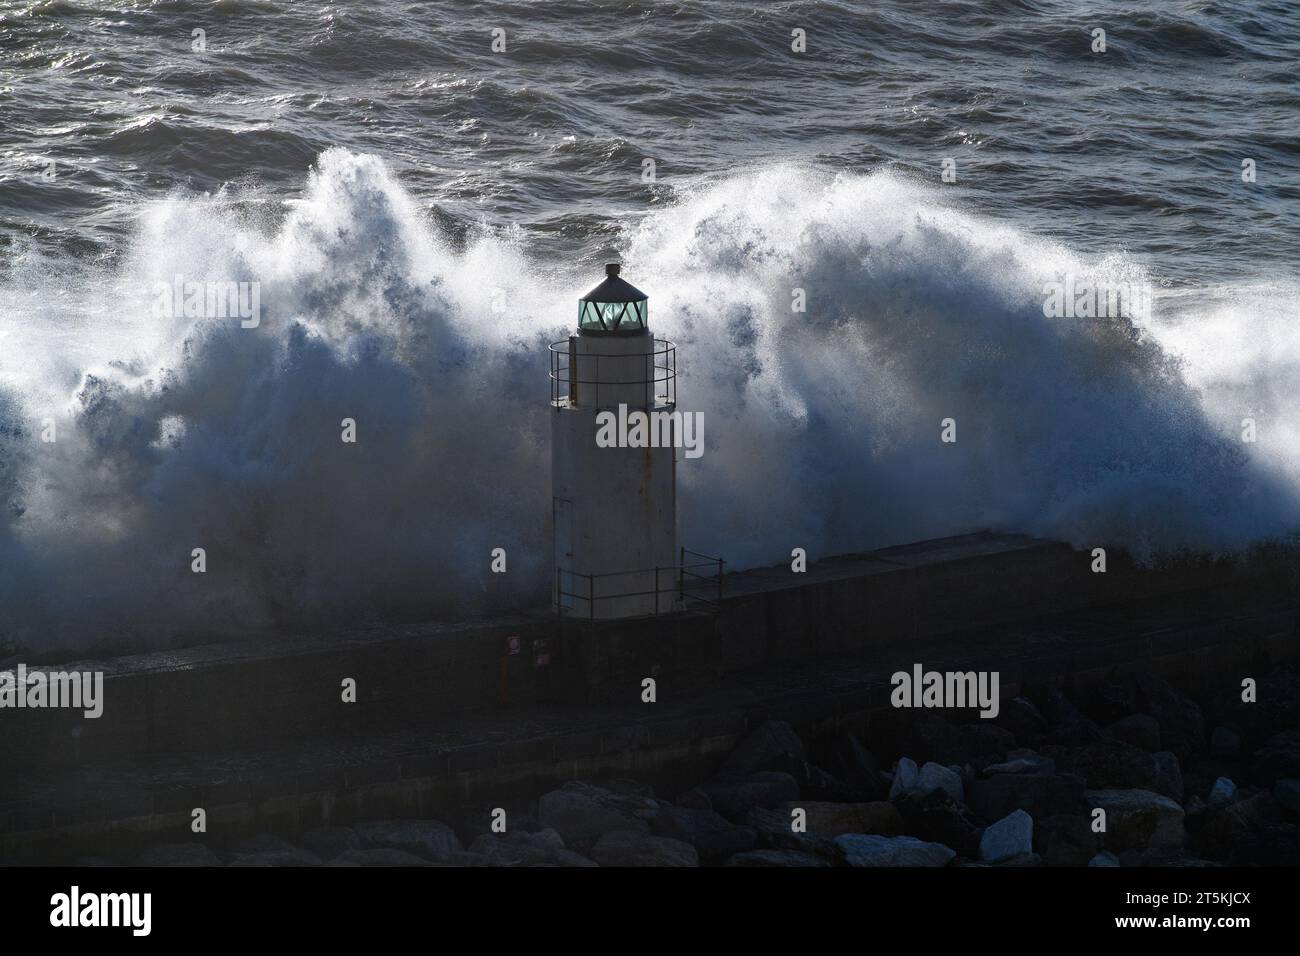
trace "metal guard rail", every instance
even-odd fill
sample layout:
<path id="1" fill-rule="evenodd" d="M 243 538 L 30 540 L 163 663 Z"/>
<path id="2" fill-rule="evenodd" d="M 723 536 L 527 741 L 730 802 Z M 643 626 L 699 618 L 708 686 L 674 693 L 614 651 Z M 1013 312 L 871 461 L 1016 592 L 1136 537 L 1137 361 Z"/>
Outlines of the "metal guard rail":
<path id="1" fill-rule="evenodd" d="M 716 612 L 720 608 L 723 595 L 723 578 L 725 562 L 722 558 L 680 547 L 678 564 L 674 566 L 659 566 L 623 571 L 592 574 L 556 569 L 557 615 L 564 616 L 573 608 L 565 607 L 560 598 L 567 597 L 587 602 L 587 620 L 594 620 L 596 602 L 654 595 L 655 600 L 652 617 L 677 610 L 670 605 L 666 610 L 661 608 L 660 595 L 674 594 L 680 602 L 694 602 Z M 597 579 L 648 573 L 655 574 L 655 586 L 653 590 L 630 591 L 595 595 L 595 583 Z M 588 583 L 586 593 L 565 591 L 563 579 L 565 574 L 575 579 L 585 579 Z M 670 578 L 669 587 L 662 586 L 661 576 L 665 572 L 675 572 L 675 585 Z M 704 560 L 686 563 L 687 554 Z M 712 568 L 712 574 L 701 574 L 697 569 Z M 708 597 L 695 593 L 707 589 Z"/>
<path id="2" fill-rule="evenodd" d="M 675 342 L 655 338 L 653 351 L 631 355 L 604 355 L 593 353 L 576 353 L 571 350 L 571 339 L 548 345 L 550 360 L 551 403 L 556 406 L 575 404 L 579 385 L 610 386 L 647 385 L 646 407 L 676 405 L 676 391 Z M 629 359 L 650 358 L 653 367 L 652 378 L 631 380 L 602 380 L 600 373 L 600 359 L 626 364 Z M 575 374 L 579 366 L 594 368 L 594 378 L 577 378 Z"/>

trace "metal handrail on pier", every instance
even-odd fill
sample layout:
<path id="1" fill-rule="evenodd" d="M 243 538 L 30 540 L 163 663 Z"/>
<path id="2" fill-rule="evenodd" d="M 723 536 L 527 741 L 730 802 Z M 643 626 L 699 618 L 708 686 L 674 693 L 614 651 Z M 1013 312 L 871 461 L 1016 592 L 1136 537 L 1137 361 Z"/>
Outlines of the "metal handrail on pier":
<path id="1" fill-rule="evenodd" d="M 587 620 L 595 620 L 596 602 L 654 595 L 654 611 L 649 616 L 673 613 L 691 606 L 702 607 L 716 612 L 722 605 L 725 561 L 721 558 L 680 547 L 678 565 L 660 566 L 624 571 L 589 574 L 556 568 L 557 615 L 564 616 L 574 608 L 564 606 L 563 597 L 587 602 Z M 654 574 L 654 588 L 650 590 L 636 590 L 596 595 L 596 580 L 632 575 L 645 575 Z M 564 575 L 587 581 L 586 592 L 564 590 Z M 660 597 L 665 595 L 672 597 L 665 609 Z M 687 563 L 687 554 L 702 560 Z M 704 568 L 711 569 L 713 573 L 700 573 Z M 707 597 L 700 593 L 707 590 Z"/>

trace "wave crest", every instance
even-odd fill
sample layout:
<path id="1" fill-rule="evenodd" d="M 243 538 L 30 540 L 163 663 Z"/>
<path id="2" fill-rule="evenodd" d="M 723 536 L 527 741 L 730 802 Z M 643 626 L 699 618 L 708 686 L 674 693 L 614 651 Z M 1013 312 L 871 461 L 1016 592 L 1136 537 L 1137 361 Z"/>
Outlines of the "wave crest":
<path id="1" fill-rule="evenodd" d="M 550 553 L 545 343 L 568 333 L 575 295 L 592 283 L 592 265 L 545 266 L 529 258 L 519 236 L 478 236 L 458 252 L 442 241 L 380 160 L 334 149 L 322 155 L 299 200 L 280 215 L 232 196 L 173 198 L 142 212 L 134 249 L 112 268 L 21 263 L 10 281 L 42 284 L 0 328 L 10 356 L 0 375 L 0 633 L 32 644 L 109 639 L 125 643 L 274 628 L 295 630 L 483 611 L 545 599 Z M 824 555 L 991 527 L 1156 555 L 1182 549 L 1224 552 L 1290 533 L 1297 521 L 1296 471 L 1234 438 L 1233 389 L 1281 394 L 1253 352 L 1247 380 L 1202 381 L 1175 348 L 1194 317 L 1161 323 L 1043 317 L 1043 283 L 1067 274 L 1103 281 L 1146 281 L 1143 271 L 1121 253 L 1099 262 L 950 207 L 932 190 L 885 173 L 847 176 L 785 165 L 690 189 L 674 204 L 627 226 L 625 274 L 650 294 L 654 330 L 679 342 L 680 407 L 706 414 L 706 455 L 679 464 L 681 537 L 687 545 L 726 555 L 733 567 L 776 561 L 796 546 Z M 260 281 L 263 316 L 257 330 L 224 319 L 150 320 L 149 288 L 173 278 Z M 34 422 L 53 417 L 59 441 L 40 444 Z M 490 574 L 489 553 L 506 548 L 509 574 Z M 72 317 L 42 313 L 63 289 Z M 189 570 L 194 547 L 207 549 L 207 574 Z M 113 311 L 96 310 L 94 289 L 112 290 Z M 341 442 L 342 419 L 357 421 L 358 443 Z M 956 419 L 957 442 L 940 441 L 942 419 Z M 806 312 L 791 309 L 796 288 L 806 296 Z"/>

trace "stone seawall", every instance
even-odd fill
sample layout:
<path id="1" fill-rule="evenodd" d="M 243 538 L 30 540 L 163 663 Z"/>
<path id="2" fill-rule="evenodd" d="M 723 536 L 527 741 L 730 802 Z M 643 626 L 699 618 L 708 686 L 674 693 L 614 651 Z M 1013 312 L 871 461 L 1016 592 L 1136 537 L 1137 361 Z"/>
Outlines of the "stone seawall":
<path id="1" fill-rule="evenodd" d="M 64 665 L 106 672 L 104 717 L 93 721 L 65 711 L 4 711 L 0 755 L 13 770 L 0 785 L 0 856 L 38 862 L 71 848 L 103 847 L 186 832 L 191 809 L 199 805 L 228 832 L 285 831 L 378 816 L 464 816 L 561 780 L 615 773 L 669 780 L 705 773 L 755 722 L 777 717 L 814 736 L 832 726 L 879 732 L 900 717 L 888 704 L 888 676 L 920 662 L 928 667 L 1001 671 L 1003 699 L 1031 681 L 1083 685 L 1123 671 L 1157 673 L 1216 694 L 1230 694 L 1243 669 L 1262 668 L 1297 656 L 1295 555 L 1265 551 L 1239 562 L 1196 561 L 1144 571 L 1115 560 L 1104 576 L 1090 572 L 1090 556 L 1059 544 L 1016 536 L 972 535 L 814 563 L 804 575 L 780 567 L 730 575 L 717 613 L 694 612 L 634 621 L 589 624 L 538 614 L 475 623 L 204 647 Z M 649 706 L 639 699 L 643 677 L 655 677 L 659 701 Z M 356 680 L 357 703 L 342 703 L 341 682 Z M 506 653 L 516 637 L 520 654 Z"/>
<path id="2" fill-rule="evenodd" d="M 1047 614 L 1122 607 L 1136 636 L 1148 617 L 1171 619 L 1200 608 L 1211 618 L 1236 610 L 1289 606 L 1296 592 L 1294 555 L 1264 553 L 1240 562 L 1193 561 L 1153 571 L 1115 560 L 1105 575 L 1090 572 L 1090 556 L 1058 543 L 1017 536 L 976 534 L 816 562 L 799 575 L 784 566 L 729 575 L 718 613 L 695 612 L 616 622 L 559 621 L 549 612 L 452 625 L 360 631 L 342 636 L 279 638 L 60 664 L 59 669 L 105 671 L 105 715 L 92 721 L 70 711 L 5 711 L 0 759 L 70 765 L 153 754 L 192 753 L 218 754 L 318 734 L 375 733 L 500 704 L 504 695 L 512 705 L 597 703 L 650 675 L 670 677 L 681 687 L 703 689 L 735 672 L 901 645 L 962 630 L 1029 620 Z M 342 681 L 356 680 L 356 704 L 342 705 Z M 509 638 L 519 637 L 519 655 L 505 654 Z M 551 663 L 534 666 L 541 641 Z"/>

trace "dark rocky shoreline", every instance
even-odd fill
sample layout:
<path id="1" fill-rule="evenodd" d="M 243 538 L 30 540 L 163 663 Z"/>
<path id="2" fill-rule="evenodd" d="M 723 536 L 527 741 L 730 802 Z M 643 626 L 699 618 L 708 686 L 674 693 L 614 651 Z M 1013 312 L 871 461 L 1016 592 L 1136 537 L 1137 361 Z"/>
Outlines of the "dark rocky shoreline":
<path id="1" fill-rule="evenodd" d="M 269 833 L 226 846 L 196 843 L 155 845 L 134 861 L 80 860 L 85 864 L 280 866 L 347 865 L 590 866 L 1143 866 L 1300 865 L 1300 664 L 1273 669 L 1259 679 L 1257 703 L 1194 700 L 1167 681 L 1152 675 L 1119 676 L 1070 694 L 1055 686 L 1030 687 L 1004 703 L 997 719 L 957 722 L 939 711 L 896 712 L 857 733 L 844 728 L 801 736 L 785 721 L 769 720 L 747 735 L 710 777 L 667 795 L 649 783 L 623 779 L 569 782 L 507 812 L 508 833 L 493 834 L 483 825 L 422 820 L 372 821 L 305 832 L 286 839 Z M 1096 810 L 1105 810 L 1105 832 L 1095 832 Z"/>

